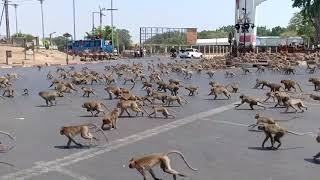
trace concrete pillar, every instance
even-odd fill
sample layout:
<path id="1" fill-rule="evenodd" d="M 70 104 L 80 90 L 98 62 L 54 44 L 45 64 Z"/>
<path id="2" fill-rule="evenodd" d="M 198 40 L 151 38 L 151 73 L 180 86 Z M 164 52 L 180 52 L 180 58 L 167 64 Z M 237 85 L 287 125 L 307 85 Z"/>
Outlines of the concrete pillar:
<path id="1" fill-rule="evenodd" d="M 168 51 L 167 48 L 169 47 L 165 46 L 165 53 L 166 55 Z"/>
<path id="2" fill-rule="evenodd" d="M 223 56 L 225 53 L 225 45 L 224 47 L 223 45 L 222 50 Z"/>
<path id="3" fill-rule="evenodd" d="M 221 54 L 221 46 L 219 46 L 218 51 L 219 54 Z"/>
<path id="4" fill-rule="evenodd" d="M 209 44 L 208 48 L 209 46 L 209 52 L 207 53 L 211 54 L 211 48 Z"/>
<path id="5" fill-rule="evenodd" d="M 278 47 L 276 47 L 276 53 L 278 53 Z"/>
<path id="6" fill-rule="evenodd" d="M 206 46 L 203 46 L 204 50 L 204 54 L 206 54 Z"/>

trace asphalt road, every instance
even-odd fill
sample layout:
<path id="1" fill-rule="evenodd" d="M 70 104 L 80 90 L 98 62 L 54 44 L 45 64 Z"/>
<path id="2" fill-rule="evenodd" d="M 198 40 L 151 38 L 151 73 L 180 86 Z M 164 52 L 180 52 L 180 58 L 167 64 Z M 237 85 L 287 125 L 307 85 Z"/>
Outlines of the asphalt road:
<path id="1" fill-rule="evenodd" d="M 184 84 L 200 85 L 200 94 L 194 97 L 188 97 L 186 90 L 180 90 L 179 94 L 184 96 L 190 103 L 179 107 L 174 107 L 176 119 L 148 118 L 144 117 L 130 118 L 120 118 L 118 130 L 105 131 L 111 142 L 104 147 L 80 148 L 63 149 L 67 140 L 58 133 L 61 126 L 78 124 L 86 122 L 101 123 L 101 116 L 92 118 L 81 106 L 88 98 L 83 98 L 81 93 L 67 95 L 72 99 L 72 103 L 62 99 L 58 99 L 58 105 L 53 107 L 44 107 L 45 103 L 38 95 L 39 91 L 48 89 L 50 81 L 46 80 L 46 75 L 49 70 L 54 71 L 55 67 L 44 68 L 40 73 L 36 68 L 22 68 L 1 70 L 0 75 L 10 72 L 16 72 L 23 77 L 14 83 L 19 95 L 12 99 L 0 100 L 0 107 L 1 119 L 0 124 L 1 130 L 9 132 L 16 136 L 16 146 L 12 151 L 0 155 L 0 161 L 15 164 L 16 168 L 0 165 L 0 179 L 15 179 L 54 180 L 58 179 L 69 180 L 75 179 L 88 180 L 108 179 L 113 180 L 141 180 L 142 178 L 138 172 L 128 168 L 128 162 L 131 157 L 157 152 L 164 152 L 174 149 L 182 151 L 191 165 L 199 169 L 199 172 L 193 172 L 184 165 L 182 160 L 172 155 L 172 167 L 187 174 L 186 180 L 228 180 L 232 179 L 249 180 L 299 180 L 303 179 L 314 180 L 319 179 L 319 172 L 320 166 L 311 161 L 313 155 L 320 151 L 319 144 L 315 142 L 314 134 L 302 136 L 286 135 L 283 139 L 283 144 L 279 151 L 262 150 L 260 146 L 264 138 L 264 133 L 248 131 L 248 125 L 254 123 L 254 115 L 259 112 L 277 119 L 286 119 L 296 116 L 300 118 L 287 122 L 280 123 L 285 127 L 296 132 L 312 132 L 316 133 L 320 125 L 318 118 L 320 108 L 316 101 L 307 101 L 308 111 L 304 113 L 292 114 L 285 114 L 283 108 L 270 108 L 266 110 L 260 109 L 251 111 L 246 104 L 237 110 L 233 110 L 233 104 L 239 101 L 239 94 L 253 95 L 264 99 L 267 90 L 252 89 L 256 78 L 260 78 L 278 82 L 282 79 L 293 79 L 299 81 L 306 93 L 312 93 L 313 88 L 308 82 L 308 77 L 319 76 L 319 74 L 311 75 L 305 73 L 303 68 L 299 69 L 298 75 L 290 76 L 269 72 L 261 74 L 252 73 L 244 76 L 241 71 L 236 69 L 232 70 L 237 73 L 237 77 L 225 79 L 223 71 L 218 71 L 214 77 L 216 81 L 226 84 L 233 82 L 241 82 L 240 93 L 232 95 L 232 99 L 226 101 L 222 95 L 221 100 L 214 100 L 207 95 L 209 91 L 208 83 L 211 79 L 204 74 L 195 74 L 191 80 L 185 80 L 181 77 L 170 73 L 170 77 L 180 78 Z M 98 95 L 88 99 L 100 99 L 109 107 L 114 107 L 117 100 L 108 100 L 102 85 L 92 85 L 97 90 Z M 102 64 L 86 65 L 91 69 L 102 72 L 106 63 Z M 172 179 L 172 177 L 164 173 L 156 167 L 156 175 L 164 179 Z M 26 97 L 21 96 L 23 88 L 29 88 L 31 95 Z M 146 94 L 140 90 L 141 82 L 139 82 L 134 90 L 135 94 Z M 80 65 L 75 68 L 79 69 L 84 65 Z M 266 105 L 272 107 L 272 102 Z M 145 59 L 140 61 L 151 62 Z M 163 79 L 169 79 L 168 75 Z"/>

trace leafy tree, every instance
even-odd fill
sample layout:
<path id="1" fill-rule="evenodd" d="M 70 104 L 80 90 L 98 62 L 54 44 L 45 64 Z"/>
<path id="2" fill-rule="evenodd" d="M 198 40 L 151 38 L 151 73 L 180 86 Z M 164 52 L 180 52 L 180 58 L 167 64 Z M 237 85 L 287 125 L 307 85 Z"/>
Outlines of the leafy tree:
<path id="1" fill-rule="evenodd" d="M 13 35 L 12 36 L 12 37 L 16 38 L 20 38 L 27 39 L 25 40 L 29 42 L 35 39 L 35 37 L 34 36 L 30 34 L 25 34 L 20 32 L 18 33 L 17 33 Z"/>
<path id="2" fill-rule="evenodd" d="M 275 27 L 271 29 L 271 34 L 269 35 L 274 36 L 279 36 L 283 33 L 287 31 L 287 28 L 282 27 L 278 26 Z"/>
<path id="3" fill-rule="evenodd" d="M 186 44 L 186 35 L 187 34 L 176 31 L 178 32 L 167 32 L 162 34 L 158 34 L 150 38 L 143 43 L 147 44 L 162 44 L 181 45 Z"/>
<path id="4" fill-rule="evenodd" d="M 315 41 L 320 44 L 320 1 L 318 0 L 293 0 L 293 7 L 297 7 L 301 9 L 301 13 L 304 18 L 305 21 L 310 22 L 311 22 L 315 29 Z"/>
<path id="5" fill-rule="evenodd" d="M 115 32 L 117 40 L 119 41 L 119 50 L 122 51 L 123 51 L 123 47 L 127 47 L 126 48 L 130 46 L 132 42 L 130 32 L 128 30 L 124 29 L 116 29 L 116 32 Z"/>
<path id="6" fill-rule="evenodd" d="M 64 51 L 66 40 L 66 38 L 62 36 L 58 36 L 53 38 L 52 37 L 52 41 L 51 39 L 53 45 L 56 45 L 59 51 Z"/>
<path id="7" fill-rule="evenodd" d="M 268 30 L 266 26 L 260 26 L 262 27 L 257 27 L 257 35 L 260 36 L 270 36 L 271 34 L 271 32 L 269 28 Z"/>
<path id="8" fill-rule="evenodd" d="M 314 42 L 315 38 L 315 29 L 313 25 L 312 26 L 312 22 L 308 21 L 303 17 L 302 13 L 295 13 L 293 17 L 291 19 L 289 23 L 288 29 L 291 31 L 295 31 L 297 35 L 303 37 L 306 41 L 313 42 Z"/>

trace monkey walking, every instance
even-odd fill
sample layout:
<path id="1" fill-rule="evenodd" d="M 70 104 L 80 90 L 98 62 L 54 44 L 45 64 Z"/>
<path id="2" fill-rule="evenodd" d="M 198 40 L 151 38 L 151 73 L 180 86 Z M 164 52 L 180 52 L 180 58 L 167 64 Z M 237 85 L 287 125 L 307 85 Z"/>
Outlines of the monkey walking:
<path id="1" fill-rule="evenodd" d="M 167 119 L 170 117 L 175 118 L 175 116 L 170 114 L 169 112 L 169 109 L 166 108 L 162 106 L 153 106 L 152 108 L 153 112 L 150 114 L 149 115 L 150 118 L 153 114 L 155 119 L 156 117 L 157 119 L 157 113 L 162 113 L 163 116 Z M 174 110 L 171 110 L 170 111 L 175 112 Z"/>
<path id="2" fill-rule="evenodd" d="M 295 81 L 291 80 L 281 80 L 281 83 L 284 84 L 285 88 L 285 90 L 290 91 L 292 87 L 296 92 L 296 86 L 295 88 L 296 84 L 302 93 L 303 91 L 299 83 Z"/>
<path id="3" fill-rule="evenodd" d="M 300 108 L 299 109 L 303 114 L 304 110 L 301 108 L 305 108 L 306 111 L 307 109 L 307 107 L 306 107 L 301 99 L 295 99 L 287 97 L 285 97 L 284 100 L 284 106 L 286 107 L 286 111 L 284 112 L 288 112 L 288 111 L 290 107 L 294 109 L 296 114 L 298 110 L 296 107 Z"/>
<path id="4" fill-rule="evenodd" d="M 83 103 L 82 108 L 84 108 L 93 115 L 92 116 L 92 117 L 96 116 L 96 118 L 101 111 L 104 115 L 105 113 L 103 109 L 102 110 L 102 105 L 106 110 L 110 111 L 108 107 L 104 104 L 102 102 L 96 101 L 90 101 Z M 93 114 L 94 111 L 96 111 L 96 114 Z"/>
<path id="5" fill-rule="evenodd" d="M 190 166 L 188 162 L 186 161 L 184 156 L 181 152 L 177 151 L 170 151 L 166 153 L 157 153 L 144 156 L 140 158 L 132 158 L 129 162 L 129 167 L 130 169 L 134 169 L 134 168 L 143 176 L 144 180 L 147 180 L 147 172 L 149 172 L 153 179 L 156 180 L 160 180 L 162 179 L 156 177 L 154 172 L 152 168 L 160 164 L 160 168 L 165 172 L 169 174 L 173 175 L 173 180 L 177 180 L 177 176 L 186 177 L 186 175 L 179 172 L 171 168 L 170 160 L 168 156 L 168 155 L 172 154 L 176 154 L 180 156 L 183 160 L 187 166 L 189 168 L 194 171 L 198 170 Z"/>
<path id="6" fill-rule="evenodd" d="M 253 110 L 254 110 L 253 106 L 255 105 L 256 106 L 263 107 L 265 110 L 266 108 L 261 101 L 260 102 L 257 98 L 249 96 L 242 95 L 240 96 L 241 102 L 240 104 L 235 104 L 235 108 L 237 108 L 243 104 L 246 103 L 248 103 L 252 111 Z"/>
<path id="7" fill-rule="evenodd" d="M 106 115 L 102 120 L 102 124 L 101 129 L 104 130 L 112 130 L 112 128 L 117 129 L 117 123 L 119 115 L 119 110 L 120 109 L 116 108 L 111 112 L 109 113 L 111 114 Z M 104 127 L 107 125 L 110 127 L 108 128 Z"/>
<path id="8" fill-rule="evenodd" d="M 77 146 L 82 147 L 83 145 L 79 143 L 74 140 L 74 137 L 80 134 L 81 137 L 86 140 L 90 140 L 90 145 L 91 145 L 93 140 L 98 141 L 100 141 L 95 137 L 94 137 L 90 130 L 91 129 L 95 128 L 102 132 L 106 140 L 107 143 L 108 141 L 108 139 L 102 129 L 93 124 L 82 124 L 84 125 L 72 126 L 66 126 L 62 127 L 60 131 L 60 135 L 63 135 L 67 137 L 68 138 L 68 142 L 66 148 L 70 148 L 71 142 L 72 142 L 77 145 Z"/>
<path id="9" fill-rule="evenodd" d="M 14 98 L 14 95 L 15 93 L 13 88 L 9 86 L 9 87 L 5 89 L 2 95 L 2 97 Z"/>
<path id="10" fill-rule="evenodd" d="M 72 100 L 64 96 L 64 94 L 56 91 L 41 91 L 40 93 L 39 91 L 39 96 L 43 98 L 46 102 L 46 104 L 48 107 L 50 102 L 50 106 L 51 106 L 55 105 L 53 103 L 54 100 L 56 106 L 57 103 L 56 98 L 59 97 L 63 97 L 70 101 L 71 103 L 72 101 Z"/>
<path id="11" fill-rule="evenodd" d="M 189 96 L 193 96 L 196 94 L 194 93 L 199 94 L 199 86 L 188 86 L 190 87 L 185 87 L 185 89 L 189 91 L 188 97 Z"/>
<path id="12" fill-rule="evenodd" d="M 247 127 L 252 128 L 253 128 L 259 125 L 260 123 L 275 124 L 280 121 L 290 121 L 297 118 L 300 118 L 296 116 L 292 118 L 284 120 L 276 120 L 270 117 L 262 116 L 260 114 L 256 114 L 254 118 L 256 119 L 256 123 L 254 124 L 252 124 Z"/>
<path id="13" fill-rule="evenodd" d="M 90 94 L 96 95 L 95 90 L 92 88 L 84 87 L 80 88 L 82 89 L 84 93 L 83 96 L 84 98 L 85 96 L 89 98 L 90 96 Z"/>
<path id="14" fill-rule="evenodd" d="M 281 140 L 281 139 L 284 135 L 288 133 L 299 136 L 303 136 L 311 133 L 308 133 L 310 132 L 302 134 L 291 131 L 289 131 L 286 129 L 277 124 L 260 123 L 259 125 L 258 123 L 258 129 L 264 131 L 266 137 L 264 140 L 262 144 L 262 148 L 265 148 L 265 144 L 270 137 L 271 145 L 268 149 L 273 150 L 277 150 L 282 145 Z M 278 142 L 278 146 L 276 147 L 274 147 L 274 143 L 277 142 Z"/>

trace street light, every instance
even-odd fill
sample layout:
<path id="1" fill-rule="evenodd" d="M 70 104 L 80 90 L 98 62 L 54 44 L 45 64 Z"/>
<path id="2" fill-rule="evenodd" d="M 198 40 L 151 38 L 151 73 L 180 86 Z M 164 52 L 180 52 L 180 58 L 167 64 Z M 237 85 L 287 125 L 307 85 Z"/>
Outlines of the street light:
<path id="1" fill-rule="evenodd" d="M 64 33 L 66 34 L 62 34 L 64 35 L 62 36 L 66 38 L 66 64 L 68 65 L 69 64 L 68 53 L 69 49 L 68 51 L 68 38 L 72 37 L 72 35 L 68 33 Z"/>
<path id="2" fill-rule="evenodd" d="M 45 35 L 44 30 L 44 22 L 43 7 L 43 1 L 45 0 L 39 0 L 41 5 L 41 9 L 42 23 L 42 36 L 43 46 L 44 44 Z"/>
<path id="3" fill-rule="evenodd" d="M 247 1 L 245 0 L 245 6 L 246 7 L 242 8 L 243 13 L 243 17 L 240 22 L 240 23 L 235 24 L 235 28 L 239 34 L 241 28 L 241 32 L 244 33 L 244 42 L 243 49 L 245 54 L 246 52 L 246 33 L 248 33 L 250 28 L 253 29 L 255 28 L 255 24 L 250 22 L 250 20 L 247 15 Z"/>
<path id="4" fill-rule="evenodd" d="M 76 19 L 75 21 L 76 16 L 75 18 L 76 15 L 75 12 L 76 14 L 75 9 L 75 0 L 73 0 L 73 25 L 74 27 L 73 28 L 74 32 L 73 37 L 75 41 L 76 39 Z"/>

